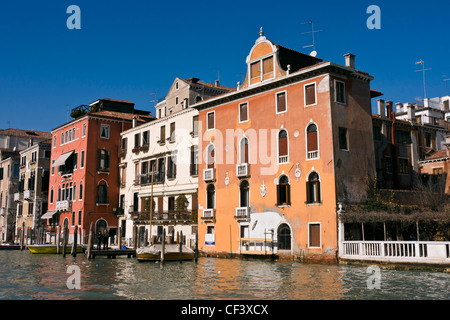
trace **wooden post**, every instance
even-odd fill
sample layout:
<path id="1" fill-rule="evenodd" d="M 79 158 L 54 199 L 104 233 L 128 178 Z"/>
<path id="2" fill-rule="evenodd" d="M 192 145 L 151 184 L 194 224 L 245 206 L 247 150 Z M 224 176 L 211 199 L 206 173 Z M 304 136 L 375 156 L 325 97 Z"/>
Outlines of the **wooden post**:
<path id="1" fill-rule="evenodd" d="M 231 232 L 232 228 L 230 223 L 230 258 L 232 258 L 232 230 Z"/>
<path id="2" fill-rule="evenodd" d="M 122 241 L 121 234 L 121 227 L 118 227 L 118 249 L 121 250 L 121 245 Z"/>
<path id="3" fill-rule="evenodd" d="M 165 247 L 165 239 L 166 235 L 165 233 L 165 229 L 163 229 L 162 243 L 161 248 L 161 255 L 160 259 L 161 263 L 164 263 Z"/>
<path id="4" fill-rule="evenodd" d="M 135 225 L 133 225 L 133 247 L 135 251 L 137 248 L 137 226 Z"/>
<path id="5" fill-rule="evenodd" d="M 22 251 L 26 240 L 25 239 L 25 222 L 23 222 L 21 237 L 21 246 L 20 250 Z"/>
<path id="6" fill-rule="evenodd" d="M 182 254 L 183 238 L 183 233 L 184 232 L 180 231 L 179 249 L 179 253 L 180 263 L 182 263 Z"/>
<path id="7" fill-rule="evenodd" d="M 76 257 L 77 251 L 77 246 L 78 230 L 78 225 L 76 225 L 75 228 L 74 232 L 74 236 L 72 248 L 72 256 L 75 257 Z"/>
<path id="8" fill-rule="evenodd" d="M 88 239 L 87 257 L 89 260 L 91 257 L 91 253 L 93 242 L 92 244 L 93 232 L 93 222 L 91 222 L 90 227 Z"/>
<path id="9" fill-rule="evenodd" d="M 67 242 L 68 232 L 68 227 L 63 226 L 63 257 L 65 257 L 66 253 Z"/>
<path id="10" fill-rule="evenodd" d="M 197 230 L 196 236 L 195 251 L 195 262 L 197 262 L 198 256 L 198 232 Z"/>
<path id="11" fill-rule="evenodd" d="M 154 175 L 154 165 L 155 164 L 151 165 L 151 171 L 152 175 L 151 180 L 151 190 L 150 203 L 150 207 L 149 224 L 149 240 L 150 246 L 152 243 L 152 225 L 153 207 L 153 193 Z"/>
<path id="12" fill-rule="evenodd" d="M 56 226 L 56 242 L 57 250 L 57 254 L 60 254 L 60 226 Z"/>

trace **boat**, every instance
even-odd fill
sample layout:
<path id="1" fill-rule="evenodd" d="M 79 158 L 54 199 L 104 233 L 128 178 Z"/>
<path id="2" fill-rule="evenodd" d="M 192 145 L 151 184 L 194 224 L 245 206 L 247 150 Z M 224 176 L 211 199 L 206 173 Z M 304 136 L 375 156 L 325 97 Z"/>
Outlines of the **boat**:
<path id="1" fill-rule="evenodd" d="M 21 246 L 17 244 L 1 244 L 0 246 L 0 250 L 20 250 L 21 248 Z M 25 248 L 26 248 L 26 246 L 22 247 Z"/>
<path id="2" fill-rule="evenodd" d="M 28 245 L 27 247 L 31 253 L 36 254 L 57 254 L 57 246 L 54 244 L 38 244 L 34 245 Z M 82 253 L 85 251 L 85 247 L 80 245 L 77 245 L 77 253 Z M 72 250 L 72 245 L 67 245 L 66 248 L 66 254 L 68 253 L 70 254 Z M 60 252 L 62 253 L 63 248 L 64 247 L 60 246 Z"/>
<path id="3" fill-rule="evenodd" d="M 136 249 L 136 257 L 139 262 L 148 261 L 161 261 L 161 256 L 162 244 L 154 244 L 147 247 L 141 248 Z M 180 244 L 165 244 L 164 252 L 164 261 L 180 261 Z M 193 260 L 195 257 L 195 252 L 191 249 L 184 245 L 182 245 L 182 249 L 181 260 Z"/>

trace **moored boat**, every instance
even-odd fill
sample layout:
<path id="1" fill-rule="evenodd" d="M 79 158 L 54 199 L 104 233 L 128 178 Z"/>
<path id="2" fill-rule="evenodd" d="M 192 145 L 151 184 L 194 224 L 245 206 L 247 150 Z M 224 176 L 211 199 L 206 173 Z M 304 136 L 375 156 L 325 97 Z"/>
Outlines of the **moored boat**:
<path id="1" fill-rule="evenodd" d="M 20 250 L 21 246 L 17 244 L 1 244 L 0 246 L 0 250 Z M 26 248 L 26 246 L 23 247 Z"/>
<path id="2" fill-rule="evenodd" d="M 54 244 L 38 244 L 34 245 L 28 245 L 27 247 L 31 253 L 36 254 L 57 254 L 57 246 Z M 85 249 L 83 246 L 78 245 L 77 248 L 77 253 L 83 253 Z M 67 245 L 66 248 L 66 254 L 71 253 L 72 249 L 72 245 Z M 60 253 L 61 251 L 61 254 L 63 249 L 61 245 L 60 249 Z"/>
<path id="3" fill-rule="evenodd" d="M 139 262 L 146 261 L 161 261 L 161 256 L 162 244 L 154 244 L 148 247 L 140 248 L 136 249 L 136 257 Z M 164 253 L 164 261 L 180 261 L 180 248 L 179 244 L 165 244 Z M 184 245 L 182 247 L 181 260 L 193 260 L 195 257 L 195 252 L 191 249 Z"/>

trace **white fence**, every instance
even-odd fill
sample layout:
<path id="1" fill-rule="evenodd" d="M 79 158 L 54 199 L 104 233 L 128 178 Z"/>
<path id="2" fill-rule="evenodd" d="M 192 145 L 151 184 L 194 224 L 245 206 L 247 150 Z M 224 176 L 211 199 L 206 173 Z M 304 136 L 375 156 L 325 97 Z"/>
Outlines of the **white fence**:
<path id="1" fill-rule="evenodd" d="M 341 241 L 339 251 L 339 257 L 343 259 L 363 260 L 406 263 L 442 264 L 446 264 L 450 265 L 450 242 L 436 242 L 414 241 Z"/>

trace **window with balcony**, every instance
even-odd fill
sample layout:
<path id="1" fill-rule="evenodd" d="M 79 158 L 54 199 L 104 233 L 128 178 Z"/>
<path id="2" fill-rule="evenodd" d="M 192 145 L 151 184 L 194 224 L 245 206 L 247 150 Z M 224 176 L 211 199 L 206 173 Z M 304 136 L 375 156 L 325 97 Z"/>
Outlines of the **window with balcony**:
<path id="1" fill-rule="evenodd" d="M 138 133 L 134 135 L 134 145 L 133 152 L 137 152 L 135 151 L 139 150 L 140 146 L 140 134 Z"/>
<path id="2" fill-rule="evenodd" d="M 277 187 L 277 206 L 287 206 L 291 204 L 290 190 L 290 186 L 289 179 L 286 175 L 282 175 L 279 179 Z"/>
<path id="3" fill-rule="evenodd" d="M 142 147 L 147 147 L 148 149 L 150 141 L 150 139 L 149 141 L 150 137 L 150 131 L 147 130 L 147 131 L 142 132 Z"/>
<path id="4" fill-rule="evenodd" d="M 307 159 L 315 159 L 319 158 L 318 137 L 318 132 L 316 124 L 309 124 L 307 128 L 307 155 Z"/>
<path id="5" fill-rule="evenodd" d="M 280 164 L 289 163 L 288 135 L 286 130 L 284 129 L 283 129 L 279 131 L 278 136 L 278 163 Z"/>
<path id="6" fill-rule="evenodd" d="M 109 150 L 99 149 L 98 152 L 98 170 L 102 172 L 109 171 L 110 167 L 110 152 Z"/>
<path id="7" fill-rule="evenodd" d="M 308 175 L 307 180 L 307 203 L 310 204 L 317 204 L 321 202 L 321 195 L 320 180 L 319 176 L 317 172 L 313 172 Z"/>

